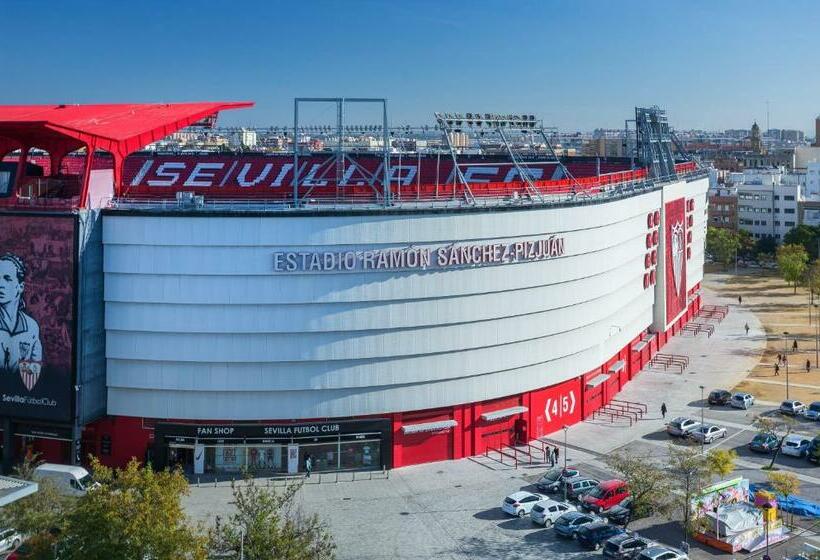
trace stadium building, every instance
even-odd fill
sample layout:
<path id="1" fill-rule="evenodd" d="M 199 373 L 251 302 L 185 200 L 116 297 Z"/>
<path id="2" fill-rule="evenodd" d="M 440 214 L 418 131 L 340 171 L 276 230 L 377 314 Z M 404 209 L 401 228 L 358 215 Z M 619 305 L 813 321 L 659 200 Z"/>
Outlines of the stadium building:
<path id="1" fill-rule="evenodd" d="M 352 153 L 339 146 L 323 152 L 279 154 L 150 154 L 139 149 L 187 126 L 211 126 L 217 113 L 249 104 L 203 103 L 196 104 L 0 107 L 0 384 L 4 467 L 31 450 L 57 462 L 83 462 L 90 452 L 113 466 L 135 457 L 160 466 L 178 463 L 194 474 L 241 471 L 298 472 L 310 454 L 314 470 L 382 469 L 469 456 L 544 436 L 587 418 L 610 401 L 700 308 L 708 180 L 693 162 L 673 160 L 672 138 L 662 110 L 636 109 L 634 157 L 604 159 L 522 155 L 506 142 L 511 130 L 542 132 L 529 115 L 436 115 L 444 139 L 470 126 L 502 136 L 509 156 L 461 155 L 456 147 L 410 157 L 390 153 L 386 127 L 383 153 Z"/>

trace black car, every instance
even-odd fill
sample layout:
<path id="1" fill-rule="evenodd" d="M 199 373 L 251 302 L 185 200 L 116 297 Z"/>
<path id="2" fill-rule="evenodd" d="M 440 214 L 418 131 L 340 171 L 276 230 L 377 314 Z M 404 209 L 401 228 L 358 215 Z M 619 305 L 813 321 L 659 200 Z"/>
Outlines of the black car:
<path id="1" fill-rule="evenodd" d="M 625 525 L 632 519 L 633 511 L 632 503 L 634 499 L 630 496 L 625 499 L 619 504 L 613 507 L 605 513 L 605 515 L 611 523 L 619 525 Z"/>
<path id="2" fill-rule="evenodd" d="M 718 389 L 710 392 L 708 396 L 708 403 L 711 405 L 725 405 L 729 404 L 732 395 L 729 391 Z"/>
<path id="3" fill-rule="evenodd" d="M 612 537 L 625 532 L 622 528 L 608 524 L 604 522 L 595 522 L 583 526 L 578 530 L 576 536 L 579 543 L 585 548 L 592 550 L 598 550 L 602 545 L 606 541 Z"/>

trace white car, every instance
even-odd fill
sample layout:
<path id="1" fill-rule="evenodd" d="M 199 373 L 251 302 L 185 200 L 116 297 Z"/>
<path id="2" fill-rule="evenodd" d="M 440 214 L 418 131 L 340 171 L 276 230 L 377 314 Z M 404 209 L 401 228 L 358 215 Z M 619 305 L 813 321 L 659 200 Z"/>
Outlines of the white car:
<path id="1" fill-rule="evenodd" d="M 804 415 L 807 419 L 812 420 L 820 420 L 820 401 L 816 401 L 809 404 L 805 411 Z"/>
<path id="2" fill-rule="evenodd" d="M 787 400 L 782 402 L 779 409 L 781 413 L 794 416 L 802 414 L 805 412 L 806 406 L 805 404 L 799 401 L 795 400 Z"/>
<path id="3" fill-rule="evenodd" d="M 725 438 L 727 433 L 725 428 L 716 425 L 706 424 L 697 428 L 688 434 L 689 436 L 696 441 L 708 444 L 717 439 Z"/>
<path id="4" fill-rule="evenodd" d="M 638 560 L 688 560 L 688 555 L 679 550 L 664 546 L 652 546 L 642 551 L 637 557 Z"/>
<path id="5" fill-rule="evenodd" d="M 533 507 L 530 513 L 531 522 L 542 525 L 546 528 L 550 528 L 554 521 L 564 513 L 571 511 L 576 511 L 576 506 L 567 503 L 554 500 L 543 500 L 536 503 Z"/>
<path id="6" fill-rule="evenodd" d="M 0 531 L 0 553 L 5 553 L 13 551 L 20 545 L 23 539 L 22 535 L 13 529 L 4 529 Z"/>
<path id="7" fill-rule="evenodd" d="M 676 436 L 686 436 L 696 429 L 701 425 L 700 422 L 690 418 L 684 417 L 677 417 L 669 422 L 667 425 L 666 430 L 669 435 Z"/>
<path id="8" fill-rule="evenodd" d="M 733 394 L 730 400 L 730 405 L 735 408 L 743 409 L 747 409 L 754 405 L 755 401 L 754 396 L 748 393 L 739 392 Z"/>
<path id="9" fill-rule="evenodd" d="M 810 437 L 801 435 L 791 434 L 784 439 L 781 450 L 784 455 L 788 455 L 798 457 L 805 457 L 808 455 L 808 451 L 812 441 Z"/>
<path id="10" fill-rule="evenodd" d="M 501 507 L 504 512 L 513 516 L 524 517 L 530 513 L 532 509 L 539 501 L 546 500 L 546 496 L 540 494 L 536 494 L 524 491 L 519 491 L 510 495 L 503 500 Z"/>

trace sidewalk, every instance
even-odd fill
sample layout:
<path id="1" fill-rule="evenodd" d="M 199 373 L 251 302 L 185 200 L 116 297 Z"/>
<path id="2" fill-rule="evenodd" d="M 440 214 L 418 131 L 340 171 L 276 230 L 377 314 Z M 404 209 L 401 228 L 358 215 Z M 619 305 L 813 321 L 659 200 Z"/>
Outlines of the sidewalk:
<path id="1" fill-rule="evenodd" d="M 661 403 L 667 403 L 667 420 L 679 416 L 690 416 L 700 411 L 701 393 L 705 398 L 711 390 L 721 388 L 730 390 L 747 376 L 750 370 L 756 366 L 766 345 L 766 334 L 756 316 L 734 300 L 720 296 L 704 287 L 703 300 L 705 304 L 730 306 L 730 312 L 722 322 L 716 325 L 715 332 L 710 338 L 703 334 L 694 337 L 685 333 L 676 336 L 662 349 L 662 353 L 686 355 L 690 360 L 690 365 L 683 374 L 661 372 L 645 369 L 618 394 L 617 399 L 646 403 L 649 413 L 630 428 L 624 425 L 594 420 L 589 420 L 570 427 L 568 434 L 568 443 L 589 451 L 604 455 L 634 440 L 660 429 L 665 423 L 660 414 Z M 551 442 L 563 444 L 563 433 L 559 431 L 545 437 Z M 747 323 L 750 328 L 748 337 L 743 329 Z M 699 385 L 705 386 L 702 394 Z"/>

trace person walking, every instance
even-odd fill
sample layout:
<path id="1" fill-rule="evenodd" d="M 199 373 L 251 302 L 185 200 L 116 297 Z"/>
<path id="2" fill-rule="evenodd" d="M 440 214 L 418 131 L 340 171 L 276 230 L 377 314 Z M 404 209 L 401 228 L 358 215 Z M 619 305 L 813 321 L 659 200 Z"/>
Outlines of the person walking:
<path id="1" fill-rule="evenodd" d="M 660 409 L 662 416 L 662 417 L 664 420 L 667 412 L 667 408 L 665 402 L 663 402 Z"/>
<path id="2" fill-rule="evenodd" d="M 741 305 L 742 305 L 742 296 L 739 295 L 738 298 L 738 304 Z"/>
<path id="3" fill-rule="evenodd" d="M 557 465 L 559 460 L 560 451 L 558 446 L 557 445 L 554 449 L 554 461 L 555 465 Z"/>
<path id="4" fill-rule="evenodd" d="M 810 359 L 807 359 L 806 362 L 806 373 L 810 373 L 811 366 Z"/>
<path id="5" fill-rule="evenodd" d="M 777 363 L 778 365 L 782 363 L 782 356 L 779 352 L 777 355 Z"/>
<path id="6" fill-rule="evenodd" d="M 774 367 L 774 374 L 775 376 L 779 376 L 779 372 L 780 366 L 778 362 Z"/>
<path id="7" fill-rule="evenodd" d="M 798 349 L 798 343 L 796 339 L 794 339 L 792 347 L 793 352 L 796 352 Z"/>
<path id="8" fill-rule="evenodd" d="M 746 335 L 747 336 L 748 336 L 750 328 L 747 322 L 744 326 L 745 331 Z"/>
<path id="9" fill-rule="evenodd" d="M 309 453 L 306 457 L 305 462 L 306 478 L 310 478 L 312 470 L 312 458 L 310 454 Z"/>

